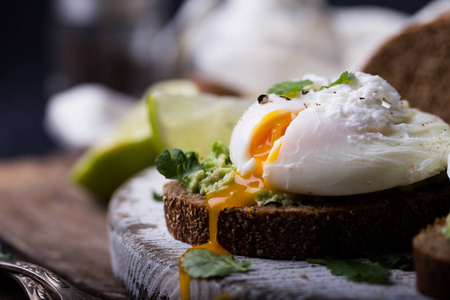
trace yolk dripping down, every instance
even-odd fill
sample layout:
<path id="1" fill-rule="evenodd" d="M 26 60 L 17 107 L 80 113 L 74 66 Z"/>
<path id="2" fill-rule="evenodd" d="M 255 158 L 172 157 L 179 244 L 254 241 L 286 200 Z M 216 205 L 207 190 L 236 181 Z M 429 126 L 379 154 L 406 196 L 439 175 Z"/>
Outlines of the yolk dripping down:
<path id="1" fill-rule="evenodd" d="M 219 244 L 217 240 L 217 227 L 220 211 L 228 207 L 234 207 L 251 206 L 255 204 L 252 193 L 253 194 L 256 189 L 263 186 L 261 179 L 251 176 L 248 178 L 244 178 L 238 175 L 236 175 L 233 183 L 223 189 L 206 195 L 205 199 L 209 217 L 209 233 L 210 239 L 207 243 L 193 247 L 187 250 L 188 251 L 195 249 L 207 249 L 212 251 L 217 255 L 230 253 Z M 190 299 L 190 277 L 182 266 L 183 256 L 179 259 L 179 275 L 181 299 L 184 300 Z"/>
<path id="2" fill-rule="evenodd" d="M 194 249 L 206 249 L 211 250 L 218 255 L 223 254 L 229 254 L 229 252 L 220 245 L 217 240 L 217 234 L 218 230 L 217 225 L 220 212 L 226 208 L 251 206 L 256 204 L 253 195 L 257 189 L 261 189 L 267 186 L 262 178 L 264 165 L 266 161 L 272 161 L 276 159 L 281 143 L 278 144 L 278 148 L 270 153 L 276 140 L 280 139 L 284 136 L 286 129 L 299 112 L 294 113 L 286 109 L 273 111 L 266 115 L 256 127 L 252 130 L 252 139 L 250 145 L 250 153 L 257 163 L 257 170 L 248 176 L 244 177 L 237 173 L 233 183 L 223 189 L 207 194 L 205 198 L 207 208 L 209 215 L 209 233 L 210 239 L 207 243 L 190 248 L 187 251 Z M 183 256 L 179 259 L 179 274 L 181 299 L 185 300 L 190 299 L 190 277 L 182 266 Z"/>

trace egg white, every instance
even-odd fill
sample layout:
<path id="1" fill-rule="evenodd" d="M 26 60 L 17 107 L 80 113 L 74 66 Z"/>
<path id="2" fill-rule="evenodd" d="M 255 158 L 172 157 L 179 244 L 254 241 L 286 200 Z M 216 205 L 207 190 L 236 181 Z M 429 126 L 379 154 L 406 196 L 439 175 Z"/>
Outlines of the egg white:
<path id="1" fill-rule="evenodd" d="M 450 126 L 436 116 L 410 108 L 407 101 L 401 99 L 396 90 L 380 77 L 357 72 L 356 79 L 350 84 L 342 84 L 320 91 L 316 87 L 307 94 L 290 100 L 271 94 L 268 102 L 262 104 L 254 103 L 242 117 L 233 131 L 230 143 L 230 152 L 233 163 L 240 174 L 247 175 L 255 170 L 256 164 L 250 153 L 250 146 L 254 129 L 268 113 L 282 108 L 300 112 L 287 128 L 285 135 L 276 143 L 282 143 L 276 159 L 264 165 L 263 179 L 280 190 L 292 193 L 333 196 L 366 193 L 414 183 L 428 178 L 445 170 L 449 161 Z"/>

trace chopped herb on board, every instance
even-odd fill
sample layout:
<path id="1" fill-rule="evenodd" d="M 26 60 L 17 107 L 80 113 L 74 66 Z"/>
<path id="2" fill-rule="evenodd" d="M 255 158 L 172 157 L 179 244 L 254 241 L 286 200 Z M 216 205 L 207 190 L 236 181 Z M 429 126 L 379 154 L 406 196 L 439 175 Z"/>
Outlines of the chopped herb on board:
<path id="1" fill-rule="evenodd" d="M 153 191 L 152 193 L 152 197 L 154 201 L 161 202 L 163 201 L 162 195 L 158 194 L 157 192 Z"/>
<path id="2" fill-rule="evenodd" d="M 235 272 L 247 272 L 251 264 L 251 261 L 245 260 L 235 260 L 232 255 L 223 254 L 217 255 L 212 250 L 202 249 L 194 249 L 186 252 L 183 256 L 182 265 L 190 276 L 194 278 L 200 278 L 223 277 Z"/>
<path id="3" fill-rule="evenodd" d="M 372 263 L 368 264 L 359 262 L 354 260 L 342 259 L 336 259 L 329 258 L 325 259 L 307 259 L 307 263 L 318 264 L 325 266 L 330 270 L 333 275 L 343 276 L 350 280 L 358 282 L 363 282 L 375 284 L 391 284 L 390 277 L 390 271 L 388 268 L 384 267 L 378 263 Z"/>
<path id="4" fill-rule="evenodd" d="M 414 269 L 414 262 L 412 257 L 408 257 L 404 255 L 398 254 L 381 254 L 379 255 L 375 255 L 369 256 L 369 258 L 372 262 L 376 262 L 385 267 L 391 269 L 397 269 L 405 271 L 413 271 Z"/>

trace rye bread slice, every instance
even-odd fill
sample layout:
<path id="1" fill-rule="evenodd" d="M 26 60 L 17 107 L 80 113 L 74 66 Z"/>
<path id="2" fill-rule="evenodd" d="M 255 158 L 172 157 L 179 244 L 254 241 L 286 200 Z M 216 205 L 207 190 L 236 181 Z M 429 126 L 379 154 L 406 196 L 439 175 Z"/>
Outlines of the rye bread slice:
<path id="1" fill-rule="evenodd" d="M 363 72 L 381 76 L 397 89 L 403 99 L 408 99 L 412 106 L 437 115 L 450 123 L 450 49 L 450 13 L 446 13 L 433 21 L 425 24 L 413 25 L 383 44 L 363 68 Z"/>
<path id="2" fill-rule="evenodd" d="M 227 208 L 220 213 L 218 224 L 218 241 L 222 246 L 235 255 L 276 259 L 291 259 L 296 260 L 308 258 L 332 256 L 347 257 L 357 257 L 375 253 L 385 253 L 411 250 L 411 238 L 436 218 L 448 214 L 450 207 L 450 186 L 447 174 L 443 173 L 415 184 L 379 192 L 352 196 L 332 197 L 324 197 L 297 195 L 302 205 L 281 207 L 275 205 Z M 166 223 L 169 231 L 174 238 L 193 245 L 203 244 L 209 240 L 208 223 L 208 213 L 202 195 L 189 193 L 179 181 L 173 181 L 165 185 L 163 197 Z"/>
<path id="3" fill-rule="evenodd" d="M 417 279 L 416 284 L 419 291 L 428 296 L 438 299 L 450 299 L 450 240 L 446 239 L 441 230 L 445 222 L 445 218 L 436 219 L 434 226 L 429 226 L 414 238 L 413 243 L 413 248 L 414 262 Z"/>

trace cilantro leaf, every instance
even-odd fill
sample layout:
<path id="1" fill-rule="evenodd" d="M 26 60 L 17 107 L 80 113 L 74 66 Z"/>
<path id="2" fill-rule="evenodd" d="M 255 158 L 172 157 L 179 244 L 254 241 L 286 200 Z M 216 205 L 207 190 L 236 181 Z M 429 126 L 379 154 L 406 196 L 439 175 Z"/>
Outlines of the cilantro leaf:
<path id="1" fill-rule="evenodd" d="M 163 201 L 162 195 L 159 194 L 154 191 L 152 191 L 152 197 L 154 201 L 161 202 Z"/>
<path id="2" fill-rule="evenodd" d="M 350 73 L 347 71 L 346 71 L 341 74 L 341 75 L 336 81 L 332 83 L 328 86 L 323 86 L 319 89 L 322 90 L 325 88 L 329 88 L 336 85 L 340 84 L 344 84 L 349 83 L 354 80 L 356 79 L 356 77 L 354 73 Z"/>
<path id="3" fill-rule="evenodd" d="M 302 90 L 305 87 L 314 83 L 310 80 L 301 80 L 303 81 L 291 82 L 293 81 L 288 81 L 277 84 L 272 87 L 272 88 L 268 89 L 267 93 L 273 93 L 277 95 L 284 95 L 289 97 L 291 96 L 292 97 L 296 95 L 298 91 Z"/>
<path id="4" fill-rule="evenodd" d="M 163 151 L 156 159 L 155 162 L 157 170 L 168 179 L 176 179 L 186 184 L 185 180 L 190 174 L 194 173 L 199 170 L 204 169 L 203 165 L 199 163 L 198 158 L 196 153 L 191 151 L 183 151 L 179 149 L 171 149 L 170 151 L 168 150 Z"/>
<path id="5" fill-rule="evenodd" d="M 414 269 L 414 264 L 413 259 L 412 257 L 408 257 L 400 254 L 382 254 L 380 255 L 375 255 L 369 256 L 369 258 L 372 262 L 376 262 L 385 267 L 391 269 L 399 269 L 405 271 L 413 271 Z"/>
<path id="6" fill-rule="evenodd" d="M 216 255 L 213 251 L 205 249 L 194 249 L 186 252 L 183 256 L 182 265 L 190 276 L 194 278 L 200 278 L 223 277 L 236 272 L 247 272 L 251 264 L 251 261 L 245 260 L 235 260 L 232 255 L 228 255 L 224 254 Z"/>
<path id="7" fill-rule="evenodd" d="M 377 284 L 391 284 L 389 277 L 390 277 L 390 270 L 384 267 L 378 263 L 374 263 L 368 264 L 359 262 L 354 260 L 338 259 L 326 258 L 328 259 L 307 259 L 307 262 L 326 266 L 330 270 L 333 275 L 344 276 L 348 279 L 353 281 L 362 282 L 372 283 Z"/>

